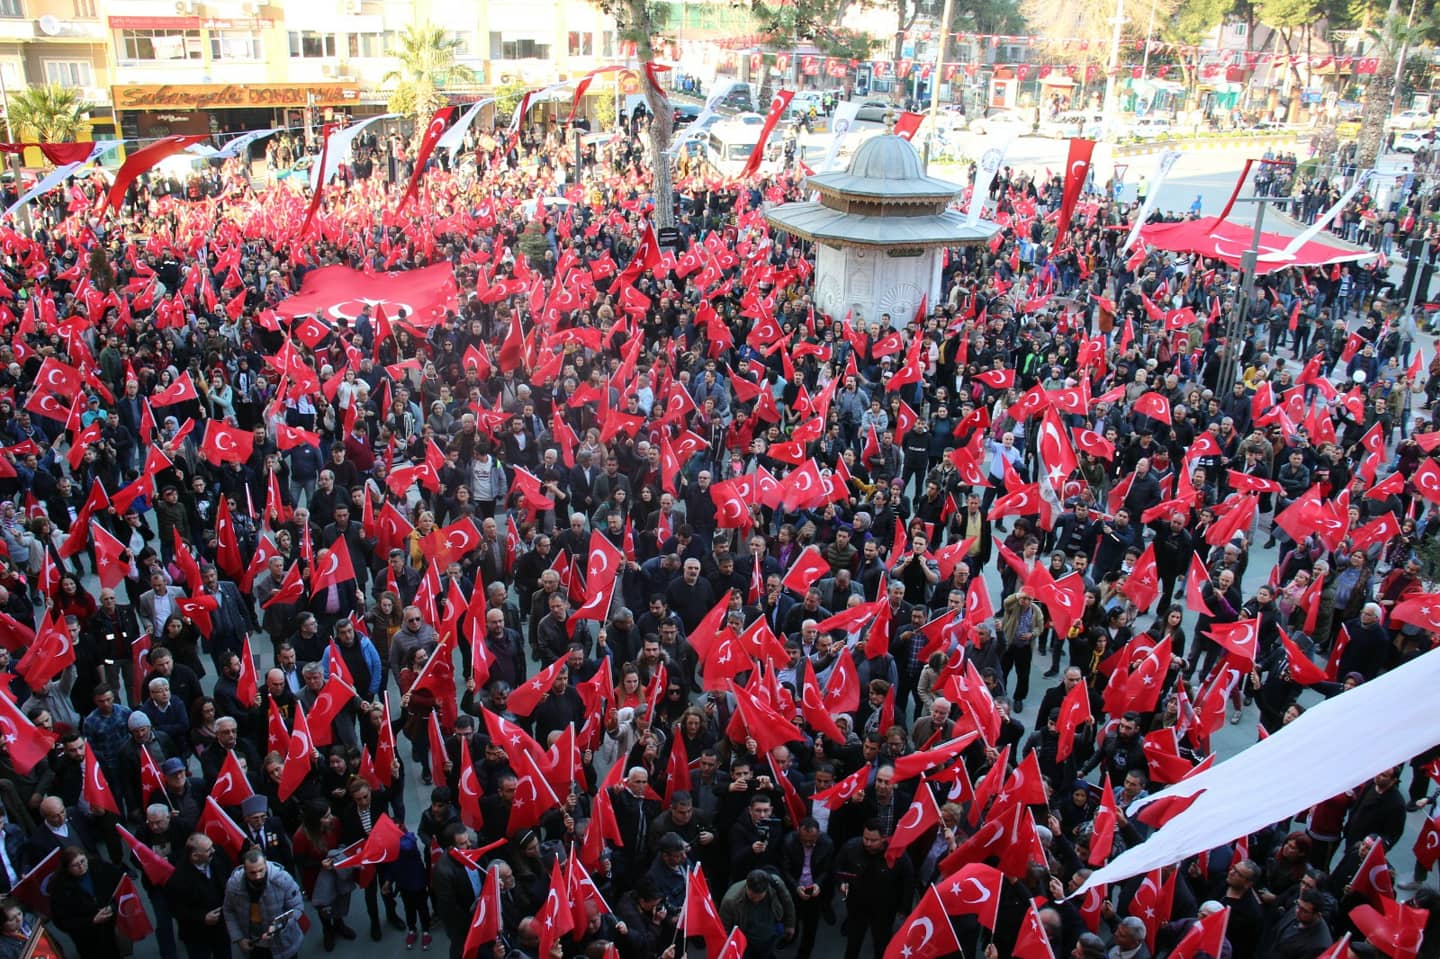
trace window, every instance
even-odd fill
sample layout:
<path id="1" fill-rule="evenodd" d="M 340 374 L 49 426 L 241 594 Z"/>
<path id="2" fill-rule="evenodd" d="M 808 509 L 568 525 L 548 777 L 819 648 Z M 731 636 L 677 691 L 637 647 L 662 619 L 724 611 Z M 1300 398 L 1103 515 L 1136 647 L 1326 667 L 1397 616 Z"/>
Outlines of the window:
<path id="1" fill-rule="evenodd" d="M 609 31 L 606 31 L 601 34 L 601 47 L 600 56 L 607 59 L 615 57 L 615 34 Z"/>
<path id="2" fill-rule="evenodd" d="M 491 32 L 490 37 L 491 59 L 513 60 L 518 59 L 550 59 L 550 48 L 548 44 L 529 39 L 505 39 L 503 33 Z"/>
<path id="3" fill-rule="evenodd" d="M 46 60 L 43 65 L 47 84 L 58 84 L 69 87 L 86 87 L 93 86 L 93 68 L 91 63 L 86 61 L 56 61 Z"/>
<path id="4" fill-rule="evenodd" d="M 0 17 L 11 18 L 23 18 L 25 15 L 21 0 L 0 0 Z"/>
<path id="5" fill-rule="evenodd" d="M 289 52 L 291 57 L 300 58 L 320 58 L 335 57 L 337 53 L 336 34 L 323 34 L 312 31 L 289 31 Z"/>
<path id="6" fill-rule="evenodd" d="M 97 15 L 95 0 L 73 0 L 73 15 L 77 18 L 95 19 Z"/>
<path id="7" fill-rule="evenodd" d="M 594 56 L 594 34 L 589 32 L 581 32 L 571 31 L 568 35 L 569 56 Z"/>
<path id="8" fill-rule="evenodd" d="M 211 58 L 215 60 L 236 60 L 257 61 L 263 59 L 260 36 L 253 32 L 225 30 L 213 30 L 209 32 Z"/>
<path id="9" fill-rule="evenodd" d="M 121 30 L 123 58 L 127 60 L 170 60 L 201 59 L 201 38 L 199 30 L 158 29 L 154 30 Z"/>
<path id="10" fill-rule="evenodd" d="M 458 56 L 468 56 L 472 54 L 475 48 L 474 33 L 470 31 L 452 31 L 451 35 L 456 44 L 454 52 Z"/>
<path id="11" fill-rule="evenodd" d="M 352 59 L 363 58 L 382 58 L 386 56 L 386 48 L 385 35 L 380 33 L 364 33 L 360 34 L 348 34 L 347 39 L 348 56 Z"/>

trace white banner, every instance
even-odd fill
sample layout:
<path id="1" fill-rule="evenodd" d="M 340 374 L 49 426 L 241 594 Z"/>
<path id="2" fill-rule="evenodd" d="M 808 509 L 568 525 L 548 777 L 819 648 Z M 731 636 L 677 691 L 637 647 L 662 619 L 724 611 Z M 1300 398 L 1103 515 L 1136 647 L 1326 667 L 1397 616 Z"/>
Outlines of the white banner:
<path id="1" fill-rule="evenodd" d="M 1157 798 L 1200 796 L 1145 841 L 1126 850 L 1110 863 L 1094 871 L 1072 898 L 1097 885 L 1115 883 L 1227 844 L 1371 780 L 1376 774 L 1404 763 L 1440 743 L 1440 725 L 1434 721 L 1434 694 L 1440 687 L 1440 651 L 1431 651 L 1388 673 L 1310 708 L 1297 720 L 1231 758 L 1132 805 L 1130 817 Z"/>
<path id="2" fill-rule="evenodd" d="M 364 119 L 331 134 L 328 145 L 322 152 L 326 159 L 325 168 L 322 172 L 318 163 L 312 166 L 311 171 L 310 184 L 313 191 L 318 184 L 328 182 L 338 171 L 341 164 L 350 162 L 353 143 L 360 133 L 369 126 L 378 121 L 397 118 L 401 115 L 392 113 Z"/>
<path id="3" fill-rule="evenodd" d="M 830 172 L 835 169 L 844 139 L 853 128 L 856 121 L 860 104 L 851 100 L 837 103 L 831 119 L 832 135 L 820 172 Z"/>
<path id="4" fill-rule="evenodd" d="M 452 157 L 456 155 L 463 143 L 464 137 L 468 130 L 485 106 L 496 102 L 494 97 L 479 100 L 468 108 L 454 125 L 444 132 L 436 143 L 436 149 L 442 148 L 449 151 Z"/>
<path id="5" fill-rule="evenodd" d="M 1161 151 L 1157 158 L 1156 166 L 1148 192 L 1139 212 L 1135 216 L 1130 233 L 1121 249 L 1122 253 L 1130 249 L 1138 237 L 1141 229 L 1157 202 L 1161 186 L 1165 181 L 1181 154 L 1177 151 L 1168 149 Z"/>
<path id="6" fill-rule="evenodd" d="M 77 161 L 59 166 L 24 193 L 2 216 L 9 217 L 25 205 L 59 185 L 66 179 L 85 166 L 96 161 L 107 153 L 121 146 L 122 140 L 96 142 L 88 158 L 82 161 Z"/>
<path id="7" fill-rule="evenodd" d="M 977 165 L 977 171 L 969 206 L 966 212 L 966 226 L 974 228 L 979 222 L 983 205 L 988 198 L 991 186 L 999 170 L 1003 166 L 1005 156 L 1014 138 L 1002 142 L 999 147 L 986 150 L 982 155 Z"/>

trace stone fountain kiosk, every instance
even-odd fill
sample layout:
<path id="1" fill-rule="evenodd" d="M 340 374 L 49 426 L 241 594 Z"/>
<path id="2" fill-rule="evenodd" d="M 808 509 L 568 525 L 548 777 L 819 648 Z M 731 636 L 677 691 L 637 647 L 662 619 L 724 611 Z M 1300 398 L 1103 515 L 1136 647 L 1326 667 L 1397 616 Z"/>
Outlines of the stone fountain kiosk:
<path id="1" fill-rule="evenodd" d="M 1001 227 L 986 221 L 967 222 L 965 214 L 949 207 L 966 189 L 954 183 L 926 175 L 917 149 L 899 135 L 883 134 L 868 139 L 856 150 L 846 171 L 810 175 L 806 185 L 818 194 L 819 200 L 785 203 L 765 213 L 772 226 L 815 243 L 815 301 L 818 309 L 837 319 L 848 314 L 868 324 L 887 312 L 896 328 L 909 324 L 924 297 L 929 309 L 941 301 L 942 248 L 987 242 Z"/>

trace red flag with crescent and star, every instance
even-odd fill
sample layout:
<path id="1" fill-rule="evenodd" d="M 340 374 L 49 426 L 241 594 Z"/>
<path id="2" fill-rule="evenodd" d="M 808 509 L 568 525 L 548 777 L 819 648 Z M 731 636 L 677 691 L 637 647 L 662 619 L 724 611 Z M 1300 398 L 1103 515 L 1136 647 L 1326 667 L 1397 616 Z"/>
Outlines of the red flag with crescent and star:
<path id="1" fill-rule="evenodd" d="M 1070 142 L 1061 205 L 1058 218 L 1056 235 L 1054 243 L 1057 248 L 1061 246 L 1068 228 L 1072 214 L 1081 195 L 1090 171 L 1091 160 L 1096 141 L 1073 137 Z"/>
<path id="2" fill-rule="evenodd" d="M 454 116 L 457 108 L 453 106 L 448 106 L 436 111 L 428 124 L 416 154 L 412 176 L 399 206 L 401 210 L 416 196 L 420 181 L 428 161 L 444 131 Z"/>
<path id="3" fill-rule="evenodd" d="M 765 154 L 765 146 L 774 129 L 793 99 L 794 92 L 789 90 L 780 90 L 773 97 L 758 139 L 740 175 L 742 179 L 752 176 L 758 171 Z"/>

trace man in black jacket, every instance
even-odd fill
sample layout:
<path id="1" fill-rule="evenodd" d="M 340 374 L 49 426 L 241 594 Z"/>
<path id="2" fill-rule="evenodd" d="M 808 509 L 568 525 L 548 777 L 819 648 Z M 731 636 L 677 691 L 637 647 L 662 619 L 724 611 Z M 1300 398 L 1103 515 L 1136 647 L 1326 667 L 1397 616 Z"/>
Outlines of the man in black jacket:
<path id="1" fill-rule="evenodd" d="M 912 862 L 908 856 L 900 856 L 893 865 L 887 864 L 885 856 L 888 841 L 878 821 L 871 819 L 864 824 L 861 836 L 849 840 L 841 850 L 834 868 L 840 892 L 847 905 L 847 921 L 845 959 L 858 959 L 867 932 L 871 936 L 874 953 L 883 954 L 891 938 L 897 918 L 909 914 L 913 896 L 914 874 Z"/>
<path id="2" fill-rule="evenodd" d="M 231 954 L 229 937 L 222 913 L 225 886 L 232 870 L 227 858 L 204 833 L 193 833 L 185 842 L 184 854 L 166 885 L 164 899 L 168 904 L 178 929 L 179 937 L 190 956 L 208 956 L 212 959 L 230 959 Z M 160 901 L 152 895 L 152 904 Z"/>
<path id="3" fill-rule="evenodd" d="M 822 916 L 830 923 L 834 920 L 832 901 L 834 885 L 835 848 L 832 839 L 822 831 L 816 818 L 808 817 L 801 822 L 797 831 L 786 836 L 782 846 L 783 874 L 790 887 L 795 905 L 799 930 L 797 959 L 808 959 L 814 948 L 819 921 Z"/>
<path id="4" fill-rule="evenodd" d="M 434 866 L 431 877 L 431 889 L 437 914 L 450 940 L 450 959 L 461 959 L 465 940 L 484 877 L 480 871 L 469 866 L 468 862 L 451 854 L 451 849 L 466 850 L 472 847 L 471 831 L 459 823 L 452 823 L 441 832 L 440 842 L 444 853 Z M 498 881 L 492 876 L 489 881 Z"/>

